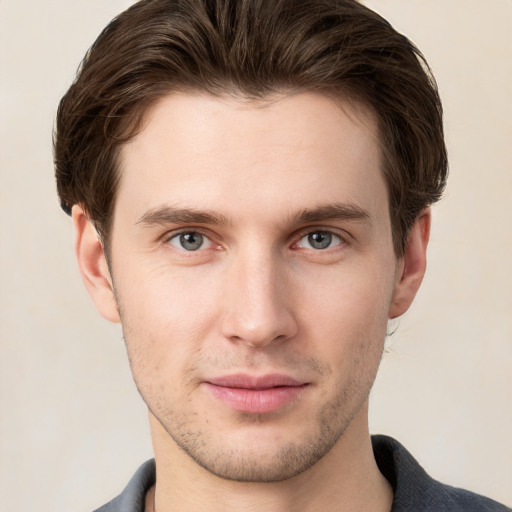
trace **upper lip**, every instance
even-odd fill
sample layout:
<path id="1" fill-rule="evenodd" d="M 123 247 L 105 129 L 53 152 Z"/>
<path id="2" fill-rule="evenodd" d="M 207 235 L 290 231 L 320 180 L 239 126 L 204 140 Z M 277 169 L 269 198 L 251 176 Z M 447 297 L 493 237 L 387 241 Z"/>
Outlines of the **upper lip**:
<path id="1" fill-rule="evenodd" d="M 280 374 L 271 374 L 260 376 L 252 376 L 244 374 L 236 374 L 209 379 L 206 382 L 213 385 L 223 387 L 245 389 L 267 389 L 276 387 L 293 386 L 300 386 L 306 384 L 289 376 Z"/>

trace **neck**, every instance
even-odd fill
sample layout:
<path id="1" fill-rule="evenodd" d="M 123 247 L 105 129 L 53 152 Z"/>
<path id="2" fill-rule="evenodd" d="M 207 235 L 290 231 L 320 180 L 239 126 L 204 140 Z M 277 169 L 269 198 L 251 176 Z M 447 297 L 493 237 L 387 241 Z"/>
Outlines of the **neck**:
<path id="1" fill-rule="evenodd" d="M 389 484 L 379 471 L 374 458 L 367 423 L 367 408 L 363 407 L 350 426 L 330 451 L 314 465 L 302 473 L 285 481 L 268 483 L 238 482 L 220 478 L 201 467 L 178 447 L 155 418 L 150 415 L 150 419 L 157 471 L 157 486 L 148 497 L 156 512 L 183 512 L 193 510 L 199 512 L 220 512 L 264 510 L 271 512 L 311 512 L 319 510 L 327 510 L 340 512 L 370 510 L 377 512 L 390 512 L 392 500 L 392 491 Z"/>

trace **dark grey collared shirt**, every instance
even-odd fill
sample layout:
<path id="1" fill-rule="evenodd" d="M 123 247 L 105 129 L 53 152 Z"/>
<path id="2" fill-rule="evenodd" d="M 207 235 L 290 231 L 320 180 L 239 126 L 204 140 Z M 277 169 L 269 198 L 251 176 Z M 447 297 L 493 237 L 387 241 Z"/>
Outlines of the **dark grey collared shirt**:
<path id="1" fill-rule="evenodd" d="M 389 437 L 380 435 L 372 437 L 373 448 L 376 460 L 380 470 L 390 483 L 394 493 L 392 512 L 512 512 L 512 509 L 498 503 L 490 499 L 465 490 L 441 484 L 430 477 L 406 449 L 395 440 Z M 144 512 L 145 500 L 146 493 L 155 482 L 155 464 L 153 459 L 143 464 L 134 475 L 123 492 L 116 498 L 94 512 Z"/>

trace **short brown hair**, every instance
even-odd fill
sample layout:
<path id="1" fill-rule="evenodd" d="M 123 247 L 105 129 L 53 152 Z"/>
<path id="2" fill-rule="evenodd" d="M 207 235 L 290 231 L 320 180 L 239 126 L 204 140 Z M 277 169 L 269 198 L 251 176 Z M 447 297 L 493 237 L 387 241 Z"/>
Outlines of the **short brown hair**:
<path id="1" fill-rule="evenodd" d="M 161 97 L 175 91 L 200 91 L 217 95 L 234 92 L 249 98 L 263 98 L 275 92 L 314 91 L 361 101 L 377 115 L 384 163 L 383 170 L 388 188 L 394 248 L 397 255 L 403 254 L 410 227 L 423 209 L 440 198 L 447 178 L 447 157 L 443 134 L 442 109 L 436 85 L 427 63 L 417 48 L 380 16 L 355 0 L 141 0 L 114 19 L 102 32 L 87 54 L 72 85 L 60 102 L 54 138 L 54 149 L 57 187 L 63 209 L 69 214 L 74 204 L 80 204 L 95 224 L 104 242 L 109 240 L 118 178 L 117 157 L 122 145 L 138 133 L 144 113 Z"/>

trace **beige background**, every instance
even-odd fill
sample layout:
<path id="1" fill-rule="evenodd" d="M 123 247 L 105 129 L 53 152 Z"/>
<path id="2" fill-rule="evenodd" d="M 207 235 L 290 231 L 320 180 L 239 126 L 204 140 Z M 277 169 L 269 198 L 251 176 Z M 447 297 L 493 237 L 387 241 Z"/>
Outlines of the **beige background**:
<path id="1" fill-rule="evenodd" d="M 4 511 L 90 511 L 118 493 L 139 464 L 151 455 L 145 410 L 131 381 L 119 329 L 100 319 L 82 287 L 74 261 L 70 220 L 59 210 L 52 173 L 51 132 L 57 101 L 70 83 L 81 57 L 108 20 L 131 2 L 125 0 L 0 0 L 0 131 L 1 207 L 0 394 L 0 502 Z M 389 340 L 389 348 L 372 396 L 371 431 L 393 434 L 408 447 L 431 474 L 444 481 L 480 492 L 512 505 L 512 273 L 510 269 L 512 250 L 512 98 L 512 0 L 373 0 L 367 2 L 419 45 L 435 70 L 446 108 L 446 125 L 452 174 L 445 200 L 435 209 L 429 268 L 424 286 L 411 312 L 401 322 L 397 333 Z"/>

